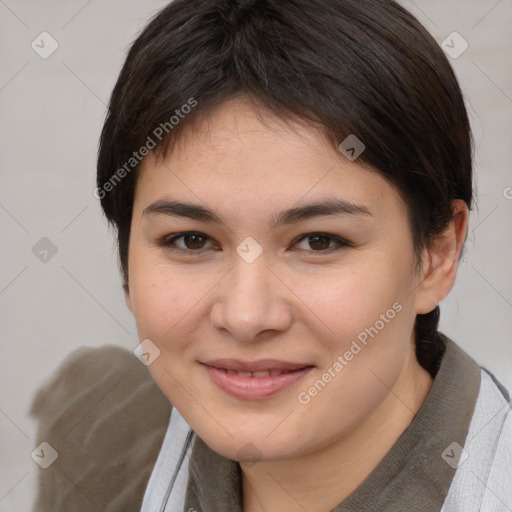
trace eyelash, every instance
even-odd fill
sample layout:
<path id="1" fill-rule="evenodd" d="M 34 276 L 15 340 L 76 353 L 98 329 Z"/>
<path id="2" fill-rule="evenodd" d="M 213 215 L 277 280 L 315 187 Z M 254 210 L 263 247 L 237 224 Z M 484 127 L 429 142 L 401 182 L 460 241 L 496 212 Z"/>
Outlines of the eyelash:
<path id="1" fill-rule="evenodd" d="M 206 239 L 206 241 L 211 240 L 211 238 L 201 232 L 191 231 L 170 235 L 167 235 L 156 240 L 155 244 L 168 250 L 189 256 L 203 253 L 206 249 L 203 248 L 194 250 L 195 249 L 184 249 L 173 245 L 175 241 L 188 235 L 197 235 Z M 299 243 L 305 239 L 315 237 L 317 236 L 328 239 L 338 244 L 338 247 L 330 248 L 326 250 L 314 251 L 299 249 L 299 252 L 311 253 L 323 255 L 332 253 L 340 250 L 344 248 L 353 246 L 349 241 L 337 236 L 322 232 L 311 232 L 300 236 L 294 243 L 295 244 Z"/>

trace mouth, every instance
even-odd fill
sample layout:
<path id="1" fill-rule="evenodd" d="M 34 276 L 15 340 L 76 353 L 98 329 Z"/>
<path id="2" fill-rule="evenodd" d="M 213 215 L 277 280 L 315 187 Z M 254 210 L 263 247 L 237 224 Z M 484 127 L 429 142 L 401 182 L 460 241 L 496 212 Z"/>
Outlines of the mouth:
<path id="1" fill-rule="evenodd" d="M 256 400 L 271 397 L 300 380 L 315 367 L 311 364 L 297 363 L 275 360 L 262 360 L 250 362 L 230 359 L 203 362 L 199 363 L 206 371 L 211 379 L 221 390 L 237 398 L 247 400 Z"/>
<path id="2" fill-rule="evenodd" d="M 246 371 L 240 371 L 228 369 L 220 368 L 215 368 L 223 371 L 231 375 L 237 375 L 241 377 L 251 377 L 258 378 L 271 377 L 275 377 L 286 373 L 290 373 L 298 370 L 283 370 L 275 369 L 259 371 L 254 372 Z"/>

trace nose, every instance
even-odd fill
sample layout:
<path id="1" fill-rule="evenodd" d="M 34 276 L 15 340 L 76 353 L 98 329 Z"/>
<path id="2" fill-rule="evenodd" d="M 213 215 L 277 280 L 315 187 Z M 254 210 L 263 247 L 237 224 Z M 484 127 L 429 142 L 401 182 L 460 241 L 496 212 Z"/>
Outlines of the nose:
<path id="1" fill-rule="evenodd" d="M 261 341 L 266 338 L 284 331 L 290 327 L 292 320 L 291 306 L 287 298 L 287 288 L 267 264 L 264 251 L 254 262 L 248 263 L 241 258 L 236 256 L 233 269 L 221 282 L 216 290 L 218 294 L 211 310 L 211 321 L 214 327 L 220 330 L 228 331 L 234 339 L 243 342 Z"/>

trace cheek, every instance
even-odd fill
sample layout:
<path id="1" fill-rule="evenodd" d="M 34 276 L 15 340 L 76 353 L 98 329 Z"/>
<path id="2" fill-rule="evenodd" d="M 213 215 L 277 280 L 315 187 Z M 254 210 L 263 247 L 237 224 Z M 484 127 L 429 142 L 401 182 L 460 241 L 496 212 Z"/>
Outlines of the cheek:
<path id="1" fill-rule="evenodd" d="M 161 343 L 170 329 L 180 321 L 192 307 L 194 294 L 185 284 L 182 280 L 173 280 L 168 276 L 157 272 L 153 269 L 149 272 L 136 272 L 131 281 L 131 293 L 134 315 L 136 320 L 139 337 L 143 336 Z"/>
<path id="2" fill-rule="evenodd" d="M 375 303 L 368 306 L 368 312 L 361 313 L 361 317 L 350 317 L 350 311 L 359 311 L 348 302 L 345 311 L 341 311 L 335 325 L 337 336 L 322 339 L 327 353 L 323 360 L 323 365 L 315 375 L 301 386 L 298 397 L 303 413 L 308 419 L 301 427 L 301 435 L 306 439 L 313 438 L 321 428 L 325 437 L 324 441 L 335 440 L 342 432 L 347 433 L 371 414 L 390 396 L 390 390 L 394 388 L 410 355 L 410 334 L 413 324 L 413 308 L 396 301 L 389 304 L 389 308 L 382 309 Z M 325 420 L 327 416 L 330 420 L 326 426 Z M 387 299 L 383 302 L 388 306 Z"/>
<path id="3" fill-rule="evenodd" d="M 332 406 L 332 397 L 357 416 L 380 402 L 394 384 L 410 352 L 411 335 L 414 323 L 414 304 L 410 292 L 411 276 L 401 270 L 407 268 L 406 264 L 394 264 L 389 260 L 374 259 L 371 265 L 352 266 L 350 271 L 340 269 L 325 276 L 310 279 L 307 286 L 303 280 L 294 287 L 294 291 L 302 300 L 305 306 L 302 315 L 310 318 L 310 329 L 315 324 L 314 332 L 320 335 L 314 338 L 323 345 L 322 369 L 314 379 L 324 376 L 330 390 L 314 401 L 317 407 Z"/>
<path id="4" fill-rule="evenodd" d="M 160 349 L 159 355 L 148 368 L 153 378 L 164 394 L 176 407 L 181 406 L 182 410 L 186 410 L 188 393 L 182 391 L 190 389 L 189 368 L 183 361 L 192 359 L 191 352 L 194 348 L 192 341 L 197 337 L 198 315 L 205 313 L 201 311 L 202 301 L 215 280 L 204 273 L 193 273 L 184 269 L 173 269 L 152 258 L 143 259 L 134 257 L 130 275 L 130 292 L 137 329 L 140 340 L 149 339 Z"/>
<path id="5" fill-rule="evenodd" d="M 197 328 L 198 316 L 205 314 L 204 307 L 209 293 L 223 275 L 213 269 L 199 270 L 192 265 L 170 265 L 159 258 L 141 254 L 133 257 L 130 273 L 130 294 L 138 332 L 141 339 L 149 338 L 162 349 L 175 352 L 181 351 L 193 335 L 193 331 Z"/>
<path id="6" fill-rule="evenodd" d="M 310 325 L 315 325 L 325 334 L 318 339 L 337 350 L 347 350 L 353 340 L 359 337 L 364 341 L 369 329 L 374 333 L 375 323 L 378 331 L 401 331 L 410 324 L 410 320 L 403 322 L 411 299 L 408 295 L 410 288 L 410 276 L 398 273 L 394 265 L 373 258 L 369 265 L 359 264 L 346 268 L 324 269 L 320 272 L 315 272 L 296 280 L 292 290 L 302 303 L 302 316 L 309 319 Z"/>

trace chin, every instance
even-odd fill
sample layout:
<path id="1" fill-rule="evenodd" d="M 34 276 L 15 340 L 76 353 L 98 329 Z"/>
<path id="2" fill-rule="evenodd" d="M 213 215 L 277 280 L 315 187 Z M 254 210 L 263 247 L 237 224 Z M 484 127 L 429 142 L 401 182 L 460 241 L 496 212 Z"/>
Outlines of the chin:
<path id="1" fill-rule="evenodd" d="M 198 431 L 198 434 L 205 443 L 214 451 L 224 457 L 241 462 L 252 463 L 260 461 L 266 461 L 287 459 L 299 454 L 296 446 L 292 446 L 290 441 L 294 436 L 288 434 L 285 440 L 276 435 L 272 440 L 268 436 L 270 429 L 268 429 L 263 432 L 247 433 L 237 432 L 235 437 L 231 437 L 225 433 L 221 438 L 207 434 L 203 436 Z"/>

